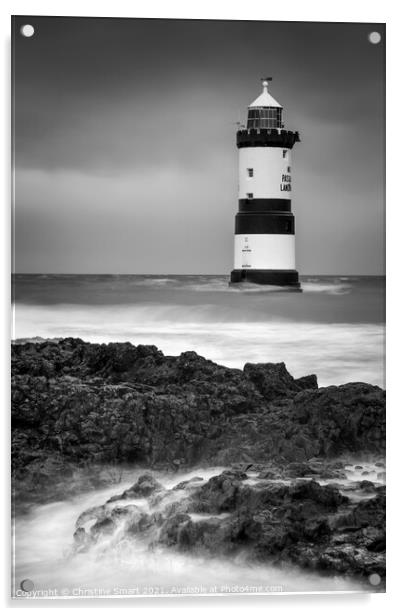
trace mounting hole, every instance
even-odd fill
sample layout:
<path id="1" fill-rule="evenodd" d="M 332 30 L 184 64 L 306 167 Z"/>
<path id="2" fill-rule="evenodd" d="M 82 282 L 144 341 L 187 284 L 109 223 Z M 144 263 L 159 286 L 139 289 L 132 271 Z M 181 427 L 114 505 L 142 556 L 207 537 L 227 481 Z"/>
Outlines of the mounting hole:
<path id="1" fill-rule="evenodd" d="M 375 573 L 373 573 L 368 578 L 371 585 L 375 586 L 379 585 L 381 581 L 381 577 L 379 574 Z"/>
<path id="2" fill-rule="evenodd" d="M 379 32 L 373 31 L 368 36 L 369 42 L 373 44 L 377 44 L 380 43 L 381 39 L 381 35 Z"/>
<path id="3" fill-rule="evenodd" d="M 20 30 L 21 34 L 25 37 L 32 37 L 34 34 L 35 30 L 33 26 L 29 24 L 24 24 L 26 25 L 21 26 Z"/>
<path id="4" fill-rule="evenodd" d="M 26 592 L 31 592 L 34 588 L 34 584 L 32 580 L 28 579 L 25 579 L 21 581 L 20 586 L 21 590 L 25 591 Z"/>

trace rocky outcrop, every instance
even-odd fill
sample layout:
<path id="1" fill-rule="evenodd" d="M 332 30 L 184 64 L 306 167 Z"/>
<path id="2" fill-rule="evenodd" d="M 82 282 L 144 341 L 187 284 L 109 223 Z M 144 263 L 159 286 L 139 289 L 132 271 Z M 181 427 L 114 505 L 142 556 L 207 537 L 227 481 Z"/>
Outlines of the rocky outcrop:
<path id="1" fill-rule="evenodd" d="M 310 475 L 312 458 L 359 454 L 383 454 L 385 445 L 384 393 L 380 388 L 361 383 L 352 383 L 338 387 L 317 388 L 316 378 L 312 376 L 294 379 L 283 364 L 246 364 L 243 371 L 217 365 L 191 352 L 182 353 L 179 357 L 164 356 L 156 347 L 128 344 L 92 344 L 71 338 L 55 342 L 27 343 L 12 346 L 12 450 L 15 495 L 17 499 L 57 497 L 59 492 L 65 496 L 71 486 L 81 483 L 80 469 L 89 469 L 85 480 L 101 481 L 96 470 L 100 465 L 141 464 L 149 467 L 177 469 L 198 464 L 265 463 L 269 460 L 284 464 L 309 464 L 304 473 Z"/>
<path id="2" fill-rule="evenodd" d="M 147 513 L 134 505 L 112 504 L 113 498 L 106 505 L 86 511 L 77 520 L 74 538 L 76 551 L 88 550 L 100 540 L 113 534 L 113 544 L 129 540 L 133 535 L 140 536 L 152 549 L 160 545 L 176 550 L 209 556 L 240 556 L 252 562 L 279 564 L 289 563 L 317 571 L 357 578 L 364 582 L 374 573 L 380 576 L 382 589 L 385 581 L 385 506 L 383 486 L 373 486 L 369 494 L 363 495 L 359 483 L 352 487 L 349 498 L 339 487 L 321 484 L 322 479 L 272 481 L 263 480 L 251 485 L 247 473 L 240 470 L 228 470 L 207 480 L 198 479 L 164 491 L 156 501 L 152 496 L 148 497 Z M 149 482 L 149 475 L 138 480 L 138 484 Z M 87 530 L 83 527 L 89 520 L 95 523 Z"/>
<path id="3" fill-rule="evenodd" d="M 278 398 L 288 397 L 305 389 L 317 389 L 318 385 L 316 376 L 312 375 L 306 376 L 299 379 L 294 379 L 288 372 L 284 363 L 272 364 L 254 364 L 246 363 L 244 367 L 244 373 L 251 382 L 254 383 L 259 392 L 263 395 L 264 399 L 269 402 Z"/>
<path id="4" fill-rule="evenodd" d="M 145 498 L 156 492 L 159 492 L 164 489 L 162 485 L 150 474 L 146 473 L 139 478 L 136 483 L 127 490 L 126 490 L 121 494 L 113 497 L 107 502 L 112 502 L 118 500 L 124 500 L 136 498 Z"/>

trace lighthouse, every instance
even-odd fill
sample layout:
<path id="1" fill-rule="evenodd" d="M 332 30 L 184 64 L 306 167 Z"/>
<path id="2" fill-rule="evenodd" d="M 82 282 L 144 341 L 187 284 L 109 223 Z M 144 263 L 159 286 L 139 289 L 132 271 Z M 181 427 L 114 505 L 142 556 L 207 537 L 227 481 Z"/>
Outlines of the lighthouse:
<path id="1" fill-rule="evenodd" d="M 231 273 L 230 282 L 235 283 L 247 282 L 284 287 L 294 290 L 299 290 L 300 286 L 298 273 L 295 268 L 295 223 L 291 208 L 292 182 L 292 150 L 295 143 L 300 141 L 299 133 L 286 130 L 283 121 L 283 108 L 273 97 L 267 89 L 272 78 L 262 78 L 262 92 L 248 107 L 247 127 L 237 130 L 237 146 L 239 154 L 239 177 L 238 212 L 235 219 L 234 269 Z"/>

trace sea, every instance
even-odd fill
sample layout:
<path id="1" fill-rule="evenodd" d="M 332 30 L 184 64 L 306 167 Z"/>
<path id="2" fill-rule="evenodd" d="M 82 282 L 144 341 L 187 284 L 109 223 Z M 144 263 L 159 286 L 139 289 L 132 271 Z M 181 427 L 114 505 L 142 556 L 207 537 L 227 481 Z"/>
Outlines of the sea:
<path id="1" fill-rule="evenodd" d="M 385 327 L 385 278 L 372 276 L 301 276 L 302 293 L 288 292 L 279 288 L 247 284 L 229 286 L 227 275 L 90 275 L 18 274 L 13 277 L 13 318 L 12 337 L 15 342 L 52 338 L 77 337 L 89 342 L 126 342 L 155 345 L 167 355 L 176 355 L 191 350 L 219 364 L 240 369 L 248 362 L 284 362 L 294 378 L 313 373 L 317 375 L 319 386 L 337 385 L 350 382 L 365 382 L 384 387 Z"/>

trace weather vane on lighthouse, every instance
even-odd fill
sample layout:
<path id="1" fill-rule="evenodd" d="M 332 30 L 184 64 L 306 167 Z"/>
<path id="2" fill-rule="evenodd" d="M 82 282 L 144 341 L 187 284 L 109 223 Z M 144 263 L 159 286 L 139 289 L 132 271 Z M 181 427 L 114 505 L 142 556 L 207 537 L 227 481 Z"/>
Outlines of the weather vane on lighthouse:
<path id="1" fill-rule="evenodd" d="M 300 140 L 299 133 L 285 130 L 283 122 L 283 107 L 268 93 L 268 86 L 273 77 L 261 77 L 263 91 L 248 107 L 247 127 L 237 129 L 237 146 L 239 150 L 239 210 L 235 218 L 235 246 L 234 269 L 231 273 L 230 283 L 240 283 L 246 281 L 259 284 L 280 286 L 298 290 L 300 286 L 298 273 L 295 268 L 295 230 L 294 217 L 291 211 L 291 152 L 294 144 Z"/>

